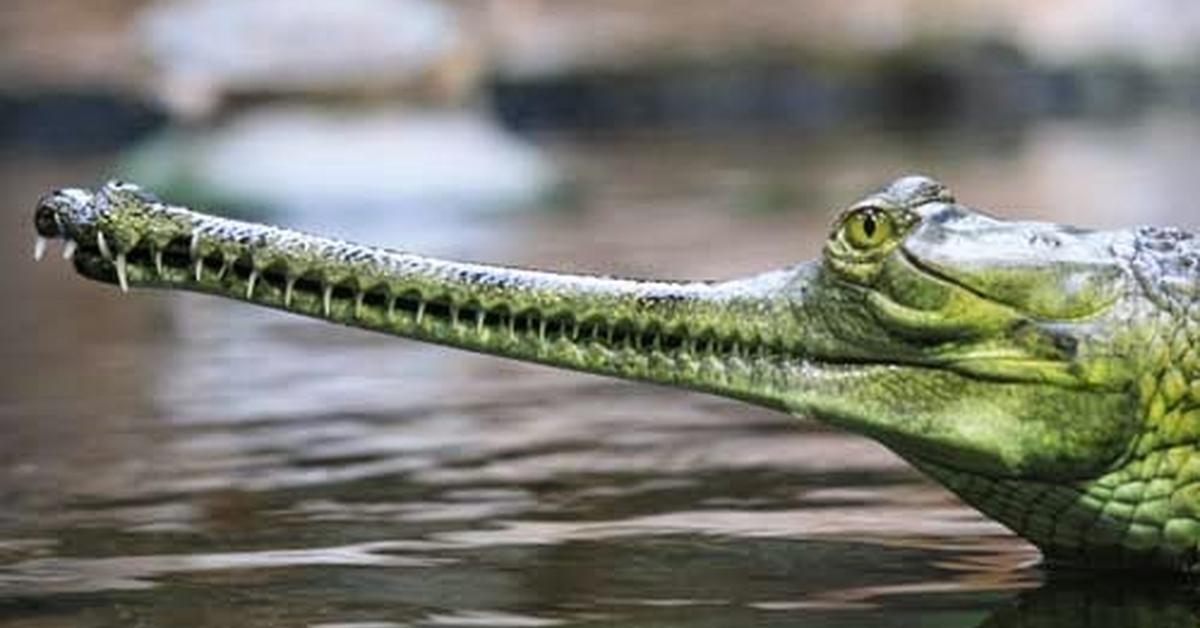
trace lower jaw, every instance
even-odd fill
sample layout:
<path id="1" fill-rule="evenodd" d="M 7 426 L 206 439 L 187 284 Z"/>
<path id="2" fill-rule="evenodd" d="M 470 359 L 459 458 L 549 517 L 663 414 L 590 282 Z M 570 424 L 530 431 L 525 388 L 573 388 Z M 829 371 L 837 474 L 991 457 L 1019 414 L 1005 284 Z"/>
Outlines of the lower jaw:
<path id="1" fill-rule="evenodd" d="M 169 264 L 160 269 L 137 258 L 126 261 L 127 285 L 138 288 L 184 290 L 224 297 L 361 329 L 503 357 L 621 378 L 685 388 L 730 397 L 778 410 L 787 410 L 781 400 L 798 370 L 795 357 L 778 354 L 723 354 L 701 346 L 689 351 L 679 347 L 669 350 L 643 345 L 636 335 L 614 345 L 585 337 L 573 338 L 577 331 L 523 320 L 496 321 L 474 310 L 414 312 L 412 307 L 390 307 L 387 300 L 345 288 L 323 290 L 301 285 L 290 290 L 279 279 L 259 278 L 251 287 L 246 269 L 203 264 L 197 281 L 195 269 Z M 116 286 L 119 282 L 115 264 L 93 249 L 80 249 L 73 258 L 78 273 L 91 279 Z"/>

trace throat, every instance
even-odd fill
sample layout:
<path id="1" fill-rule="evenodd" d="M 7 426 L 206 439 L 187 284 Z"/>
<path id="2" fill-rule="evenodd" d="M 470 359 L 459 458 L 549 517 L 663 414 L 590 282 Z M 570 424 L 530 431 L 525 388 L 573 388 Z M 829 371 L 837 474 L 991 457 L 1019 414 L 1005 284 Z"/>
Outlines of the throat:
<path id="1" fill-rule="evenodd" d="M 1037 546 L 1049 562 L 1089 567 L 1137 569 L 1164 568 L 1174 571 L 1191 570 L 1200 565 L 1200 522 L 1195 518 L 1200 512 L 1200 494 L 1180 487 L 1178 477 L 1172 473 L 1172 460 L 1192 455 L 1191 451 L 1163 451 L 1133 462 L 1095 479 L 1071 482 L 1060 482 L 994 477 L 959 471 L 925 461 L 909 459 L 914 465 L 975 508 Z"/>

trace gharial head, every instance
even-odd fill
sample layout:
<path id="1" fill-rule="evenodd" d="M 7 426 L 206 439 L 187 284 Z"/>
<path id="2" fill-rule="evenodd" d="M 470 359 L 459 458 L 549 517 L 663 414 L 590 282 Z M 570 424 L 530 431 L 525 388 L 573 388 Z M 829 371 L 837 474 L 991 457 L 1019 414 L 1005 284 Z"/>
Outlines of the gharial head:
<path id="1" fill-rule="evenodd" d="M 957 204 L 945 187 L 927 178 L 908 177 L 853 205 L 838 218 L 819 261 L 798 272 L 790 298 L 811 371 L 787 396 L 788 407 L 870 434 L 909 458 L 996 477 L 1087 478 L 1109 468 L 1129 450 L 1139 420 L 1133 397 L 1139 330 L 1128 328 L 1134 311 L 1148 306 L 1130 265 L 1134 234 L 1091 231 L 1045 223 L 1003 221 Z"/>
<path id="2" fill-rule="evenodd" d="M 666 334 L 715 336 L 718 355 L 726 337 L 754 346 L 756 337 L 791 360 L 786 385 L 755 392 L 727 391 L 868 433 L 906 455 L 1003 476 L 1087 476 L 1111 464 L 1127 446 L 1137 418 L 1128 397 L 1136 372 L 1128 359 L 1138 339 L 1125 325 L 1142 296 L 1130 268 L 1131 234 L 1080 230 L 1051 224 L 1001 221 L 958 204 L 943 185 L 925 177 L 906 177 L 856 203 L 837 218 L 819 261 L 748 279 L 712 284 L 631 283 L 629 295 L 578 279 L 538 286 L 561 301 L 559 308 L 579 319 L 605 305 L 615 326 L 625 321 L 639 333 L 656 326 Z M 387 276 L 388 272 L 349 262 L 353 245 L 281 236 L 282 230 L 255 232 L 236 223 L 165 206 L 136 186 L 114 181 L 95 194 L 81 190 L 62 190 L 43 198 L 34 217 L 39 235 L 76 242 L 75 264 L 88 276 L 124 283 L 132 278 L 159 285 L 152 251 L 189 268 L 197 256 L 216 268 L 229 264 L 234 281 L 258 266 L 268 279 L 292 274 L 305 284 L 328 283 L 323 276 Z M 420 286 L 421 272 L 414 272 L 389 289 L 398 294 L 413 287 L 436 302 L 439 289 L 448 301 L 477 302 L 486 310 L 496 297 L 448 294 L 465 286 Z M 521 290 L 531 284 L 496 268 L 491 284 Z M 367 284 L 342 281 L 346 285 L 370 293 Z M 517 293 L 509 310 L 523 309 Z"/>
<path id="3" fill-rule="evenodd" d="M 1200 238 L 1170 227 L 1101 232 L 1047 223 L 1003 221 L 957 203 L 944 186 L 925 178 L 909 176 L 852 206 L 838 218 L 819 261 L 797 268 L 786 293 L 808 366 L 783 392 L 784 407 L 871 435 L 955 491 L 965 500 L 1033 542 L 1055 560 L 1096 566 L 1191 570 L 1200 568 L 1200 327 Z"/>
<path id="4" fill-rule="evenodd" d="M 122 285 L 181 288 L 223 295 L 403 336 L 564 367 L 705 390 L 816 418 L 869 435 L 950 484 L 961 478 L 1072 487 L 1116 473 L 1143 450 L 1149 425 L 1171 410 L 1171 400 L 1186 397 L 1191 374 L 1170 365 L 1173 280 L 1186 274 L 1188 235 L 1168 230 L 1098 232 L 1045 223 L 1004 221 L 958 204 L 944 186 L 926 177 L 906 177 L 855 204 L 837 218 L 820 260 L 743 279 L 718 282 L 663 282 L 580 276 L 436 260 L 208 216 L 162 204 L 133 185 L 111 184 L 94 193 L 64 190 L 44 199 L 34 218 L 40 235 L 76 242 L 75 265 L 86 276 Z M 973 500 L 969 480 L 954 489 Z"/>

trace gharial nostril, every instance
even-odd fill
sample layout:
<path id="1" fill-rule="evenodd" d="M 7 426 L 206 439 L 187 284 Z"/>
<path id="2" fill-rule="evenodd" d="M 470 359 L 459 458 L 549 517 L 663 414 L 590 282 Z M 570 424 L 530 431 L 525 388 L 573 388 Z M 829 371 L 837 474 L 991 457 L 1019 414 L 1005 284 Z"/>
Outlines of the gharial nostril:
<path id="1" fill-rule="evenodd" d="M 62 203 L 59 193 L 55 192 L 42 198 L 39 202 L 34 215 L 34 224 L 38 235 L 48 238 L 61 237 L 62 233 L 58 213 Z"/>

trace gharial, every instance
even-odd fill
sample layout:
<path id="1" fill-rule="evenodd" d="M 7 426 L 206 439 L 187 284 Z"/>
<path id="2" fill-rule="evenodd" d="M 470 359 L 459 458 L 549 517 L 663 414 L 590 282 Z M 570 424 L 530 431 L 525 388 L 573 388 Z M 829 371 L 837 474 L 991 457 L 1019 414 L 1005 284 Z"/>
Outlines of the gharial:
<path id="1" fill-rule="evenodd" d="M 35 213 L 39 257 L 48 238 L 60 238 L 80 274 L 117 285 L 194 290 L 264 305 L 343 324 L 533 362 L 705 391 L 827 422 L 874 438 L 989 516 L 1040 547 L 1048 563 L 1189 572 L 1200 568 L 1200 239 L 1170 227 L 1099 232 L 1047 223 L 1002 221 L 957 203 L 944 186 L 925 177 L 906 177 L 856 203 L 837 218 L 820 260 L 740 279 L 714 282 L 649 281 L 573 275 L 438 260 L 207 215 L 164 204 L 134 185 L 113 182 L 94 192 L 62 189 L 43 198 Z"/>

